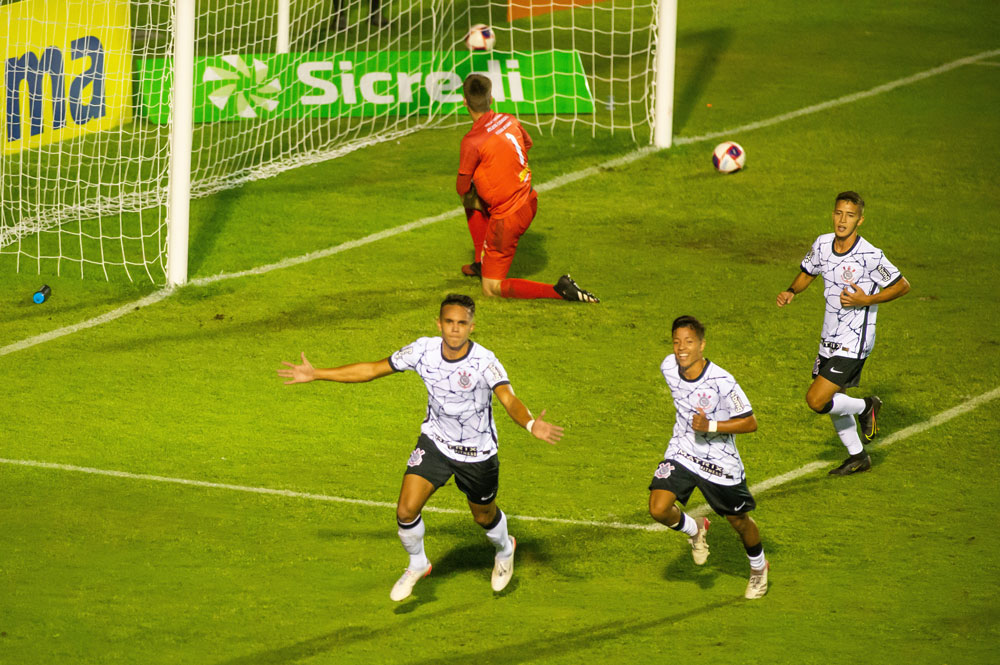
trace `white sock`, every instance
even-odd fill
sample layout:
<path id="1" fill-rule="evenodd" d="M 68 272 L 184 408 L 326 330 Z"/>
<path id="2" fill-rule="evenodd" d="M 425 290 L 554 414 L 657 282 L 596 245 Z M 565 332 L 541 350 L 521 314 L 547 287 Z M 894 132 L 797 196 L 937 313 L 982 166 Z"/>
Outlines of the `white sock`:
<path id="1" fill-rule="evenodd" d="M 856 398 L 851 397 L 843 393 L 835 393 L 832 399 L 832 407 L 829 413 L 833 416 L 855 415 L 863 413 L 866 405 L 864 399 Z"/>
<path id="2" fill-rule="evenodd" d="M 760 554 L 756 556 L 747 555 L 752 569 L 755 570 L 760 570 L 764 568 L 766 562 L 765 555 L 762 548 Z"/>
<path id="3" fill-rule="evenodd" d="M 500 516 L 498 523 L 492 528 L 486 531 L 486 536 L 496 548 L 497 552 L 496 556 L 502 559 L 508 558 L 513 555 L 513 545 L 508 535 L 506 515 L 498 508 L 497 511 Z"/>
<path id="4" fill-rule="evenodd" d="M 697 536 L 699 530 L 697 521 L 682 511 L 681 512 L 681 519 L 679 523 L 669 527 L 672 529 L 682 532 L 691 537 Z"/>
<path id="5" fill-rule="evenodd" d="M 850 454 L 855 455 L 861 453 L 864 449 L 857 430 L 856 420 L 853 415 L 835 415 L 831 412 L 830 417 L 834 427 L 838 435 Z"/>
<path id="6" fill-rule="evenodd" d="M 425 568 L 430 564 L 425 555 L 423 539 L 425 532 L 425 526 L 421 516 L 418 516 L 415 521 L 407 524 L 398 522 L 399 525 L 398 534 L 405 550 L 409 553 L 410 557 L 409 569 L 414 570 L 420 570 Z"/>

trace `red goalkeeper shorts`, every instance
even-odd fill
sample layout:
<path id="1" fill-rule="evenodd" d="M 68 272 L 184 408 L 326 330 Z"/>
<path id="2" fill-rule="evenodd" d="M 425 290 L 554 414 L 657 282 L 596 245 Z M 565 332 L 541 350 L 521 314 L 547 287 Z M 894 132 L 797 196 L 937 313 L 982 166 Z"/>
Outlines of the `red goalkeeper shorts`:
<path id="1" fill-rule="evenodd" d="M 506 277 L 514 257 L 519 239 L 530 225 L 537 211 L 537 193 L 532 190 L 527 201 L 523 206 L 502 218 L 490 217 L 487 226 L 482 261 L 482 278 L 500 280 Z"/>

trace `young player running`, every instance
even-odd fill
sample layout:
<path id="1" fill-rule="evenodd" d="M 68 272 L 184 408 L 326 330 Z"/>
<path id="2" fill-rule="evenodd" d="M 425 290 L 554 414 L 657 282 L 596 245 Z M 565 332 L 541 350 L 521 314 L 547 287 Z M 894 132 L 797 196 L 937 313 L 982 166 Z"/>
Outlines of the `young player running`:
<path id="1" fill-rule="evenodd" d="M 871 461 L 858 434 L 856 415 L 867 443 L 877 434 L 877 416 L 882 406 L 882 400 L 875 395 L 862 399 L 849 397 L 845 390 L 859 385 L 862 368 L 874 345 L 878 305 L 903 296 L 911 289 L 909 283 L 880 250 L 858 235 L 858 228 L 864 221 L 864 201 L 857 192 L 848 191 L 837 194 L 833 216 L 833 233 L 819 235 L 799 267 L 800 271 L 789 288 L 777 295 L 777 307 L 783 307 L 809 286 L 817 275 L 823 275 L 826 306 L 819 349 L 812 371 L 813 381 L 806 394 L 807 405 L 816 412 L 829 414 L 837 434 L 850 455 L 840 466 L 830 471 L 831 475 L 847 475 L 871 469 Z"/>
<path id="2" fill-rule="evenodd" d="M 704 517 L 700 523 L 676 506 L 677 501 L 686 505 L 695 487 L 699 489 L 712 509 L 725 517 L 740 536 L 750 562 L 751 572 L 745 594 L 749 600 L 765 596 L 768 586 L 768 569 L 757 525 L 748 513 L 757 506 L 747 486 L 742 462 L 734 442 L 734 434 L 756 432 L 757 423 L 748 399 L 733 376 L 704 357 L 705 328 L 695 317 L 683 316 L 673 321 L 673 354 L 667 356 L 661 365 L 661 371 L 670 389 L 676 412 L 676 422 L 663 460 L 659 465 L 650 484 L 649 511 L 654 519 L 670 528 L 688 534 L 695 565 L 704 565 L 709 553 L 707 533 L 710 522 Z"/>
<path id="3" fill-rule="evenodd" d="M 511 418 L 537 438 L 553 444 L 562 438 L 563 428 L 543 420 L 544 410 L 535 418 L 513 392 L 505 370 L 494 354 L 468 339 L 474 328 L 475 302 L 468 296 L 451 294 L 441 304 L 437 324 L 442 336 L 421 338 L 380 361 L 351 364 L 329 369 L 315 369 L 302 353 L 302 364 L 283 362 L 289 369 L 278 370 L 278 375 L 292 379 L 285 384 L 324 380 L 346 383 L 364 382 L 411 369 L 421 377 L 429 394 L 427 412 L 416 447 L 409 457 L 397 505 L 398 536 L 409 555 L 409 566 L 391 589 L 390 598 L 399 602 L 410 595 L 416 583 L 431 572 L 431 564 L 425 554 L 423 539 L 425 528 L 420 512 L 432 494 L 454 475 L 456 485 L 466 496 L 474 521 L 485 529 L 487 538 L 497 547 L 491 583 L 494 591 L 502 591 L 511 580 L 516 540 L 508 534 L 506 517 L 496 504 L 499 476 L 496 426 L 492 416 L 492 398 L 495 394 Z"/>
<path id="4" fill-rule="evenodd" d="M 515 117 L 492 111 L 491 79 L 479 74 L 470 74 L 463 83 L 463 100 L 473 121 L 472 129 L 462 138 L 456 188 L 463 201 L 475 252 L 474 263 L 462 267 L 463 274 L 481 277 L 482 291 L 486 296 L 525 299 L 547 298 L 596 303 L 600 300 L 591 293 L 580 288 L 569 275 L 563 275 L 554 286 L 544 283 L 507 277 L 520 237 L 529 227 L 537 211 L 537 194 L 532 187 L 527 155 L 533 141 Z"/>

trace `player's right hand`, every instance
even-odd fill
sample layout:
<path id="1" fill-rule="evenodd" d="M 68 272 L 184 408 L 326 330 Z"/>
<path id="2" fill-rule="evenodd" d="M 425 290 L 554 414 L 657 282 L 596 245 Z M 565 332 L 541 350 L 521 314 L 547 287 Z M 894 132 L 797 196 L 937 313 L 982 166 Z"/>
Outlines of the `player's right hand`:
<path id="1" fill-rule="evenodd" d="M 277 374 L 281 377 L 289 378 L 292 380 L 283 382 L 287 385 L 289 384 L 309 382 L 315 380 L 315 372 L 314 368 L 308 360 L 302 351 L 301 356 L 302 364 L 296 364 L 282 360 L 282 364 L 292 369 L 281 369 L 277 370 Z"/>
<path id="2" fill-rule="evenodd" d="M 564 430 L 563 428 L 543 420 L 546 410 L 543 409 L 538 417 L 535 418 L 530 433 L 537 438 L 545 441 L 550 444 L 554 444 L 562 438 Z"/>

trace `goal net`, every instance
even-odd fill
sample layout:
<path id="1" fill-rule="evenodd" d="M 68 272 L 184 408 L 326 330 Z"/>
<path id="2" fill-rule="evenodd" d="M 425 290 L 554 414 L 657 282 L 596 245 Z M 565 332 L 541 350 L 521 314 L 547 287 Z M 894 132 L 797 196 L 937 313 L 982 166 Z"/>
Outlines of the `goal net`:
<path id="1" fill-rule="evenodd" d="M 468 122 L 461 101 L 461 79 L 477 70 L 492 77 L 497 110 L 516 113 L 524 123 L 543 131 L 560 129 L 592 135 L 619 134 L 639 144 L 651 142 L 656 0 L 269 0 L 198 0 L 194 20 L 194 83 L 191 110 L 190 197 L 200 197 L 427 128 L 452 126 Z M 194 0 L 0 0 L 0 33 L 5 51 L 0 93 L 0 132 L 5 144 L 0 169 L 0 270 L 147 280 L 158 284 L 166 280 L 171 136 L 175 122 L 173 96 L 176 3 Z M 492 52 L 469 52 L 463 40 L 471 25 L 491 25 L 498 39 Z"/>

